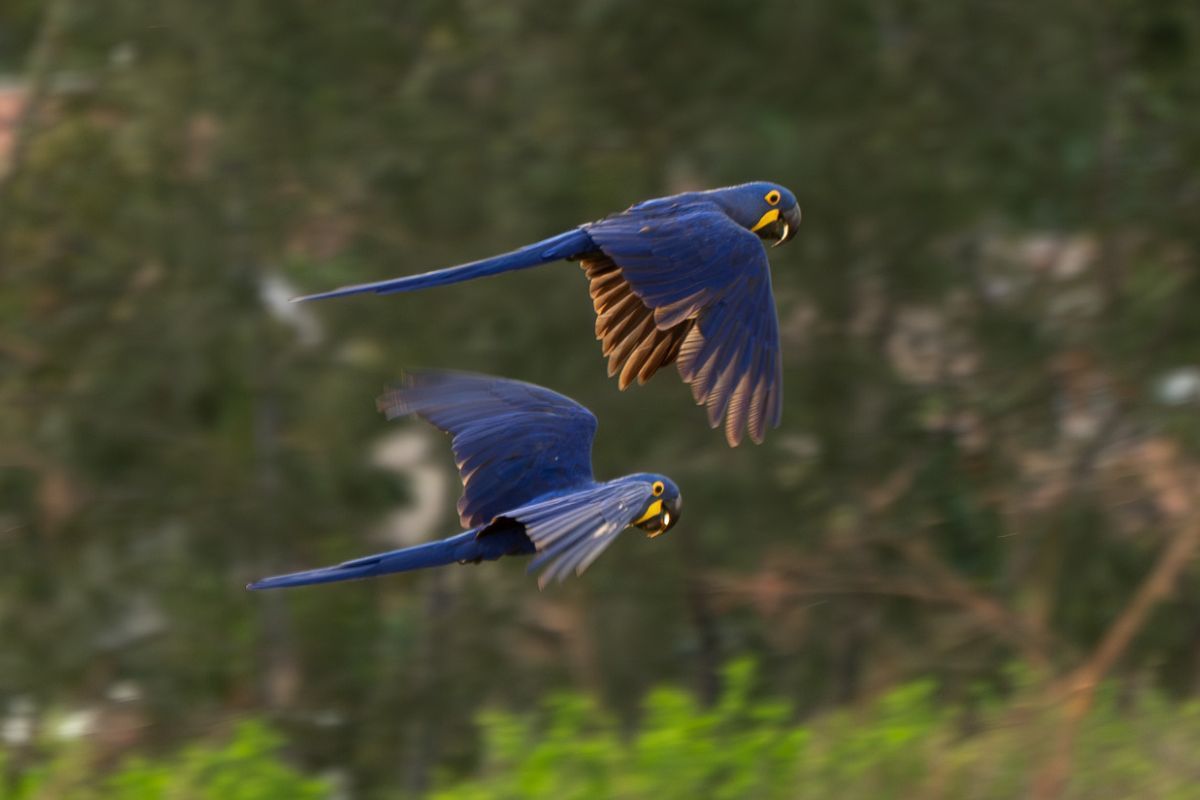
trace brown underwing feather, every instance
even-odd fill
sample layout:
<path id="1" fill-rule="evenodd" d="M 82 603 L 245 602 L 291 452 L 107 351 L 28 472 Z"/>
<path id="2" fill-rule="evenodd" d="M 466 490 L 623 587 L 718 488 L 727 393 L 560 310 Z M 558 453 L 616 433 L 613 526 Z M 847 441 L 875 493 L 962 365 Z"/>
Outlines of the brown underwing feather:
<path id="1" fill-rule="evenodd" d="M 674 362 L 686 337 L 693 327 L 694 319 L 685 319 L 671 327 L 662 330 L 656 325 L 654 312 L 642 302 L 622 276 L 620 268 L 607 256 L 596 254 L 581 259 L 581 265 L 589 281 L 589 290 L 597 316 L 595 329 L 596 337 L 601 343 L 603 355 L 609 358 L 608 371 L 610 376 L 620 373 L 619 386 L 623 390 L 635 379 L 643 384 L 661 368 Z"/>
<path id="2" fill-rule="evenodd" d="M 629 320 L 634 319 L 640 321 L 649 313 L 638 298 L 631 293 L 627 293 L 604 309 L 597 317 L 597 335 L 601 337 L 602 333 L 608 337 L 615 337 L 620 335 Z"/>
<path id="3" fill-rule="evenodd" d="M 650 335 L 654 329 L 653 319 L 647 314 L 643 320 L 626 335 L 613 350 L 610 359 L 610 367 L 614 360 L 618 364 L 622 364 L 627 360 L 643 337 Z M 619 387 L 623 390 L 629 385 L 623 378 L 619 383 Z"/>
<path id="4" fill-rule="evenodd" d="M 609 354 L 617 349 L 628 336 L 635 334 L 644 328 L 649 317 L 640 308 L 636 308 L 619 317 L 608 321 L 604 331 L 598 337 L 602 343 L 602 352 Z"/>
<path id="5" fill-rule="evenodd" d="M 667 355 L 675 344 L 678 337 L 673 338 L 668 334 L 659 331 L 654 347 L 644 360 L 638 372 L 638 384 L 644 384 L 660 367 L 669 362 Z"/>
<path id="6" fill-rule="evenodd" d="M 593 295 L 594 301 L 594 309 L 599 313 L 611 306 L 614 302 L 628 294 L 628 288 L 620 282 L 616 282 L 605 286 L 600 287 Z"/>

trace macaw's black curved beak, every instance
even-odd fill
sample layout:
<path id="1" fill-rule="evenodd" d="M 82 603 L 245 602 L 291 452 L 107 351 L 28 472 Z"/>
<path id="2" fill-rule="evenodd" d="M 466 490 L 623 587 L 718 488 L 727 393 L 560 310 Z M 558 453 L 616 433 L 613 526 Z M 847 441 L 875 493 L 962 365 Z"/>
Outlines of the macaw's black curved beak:
<path id="1" fill-rule="evenodd" d="M 655 500 L 648 508 L 646 513 L 634 524 L 646 532 L 648 538 L 654 538 L 666 532 L 676 524 L 680 516 L 679 505 L 676 501 L 659 501 Z"/>
<path id="2" fill-rule="evenodd" d="M 797 205 L 783 211 L 777 208 L 769 209 L 750 230 L 762 239 L 774 241 L 772 247 L 777 247 L 795 236 L 799 226 L 801 218 L 801 208 Z"/>
<path id="3" fill-rule="evenodd" d="M 801 208 L 796 205 L 791 208 L 782 212 L 777 220 L 768 227 L 771 234 L 771 238 L 776 239 L 771 247 L 777 247 L 793 238 L 797 233 L 801 220 Z"/>

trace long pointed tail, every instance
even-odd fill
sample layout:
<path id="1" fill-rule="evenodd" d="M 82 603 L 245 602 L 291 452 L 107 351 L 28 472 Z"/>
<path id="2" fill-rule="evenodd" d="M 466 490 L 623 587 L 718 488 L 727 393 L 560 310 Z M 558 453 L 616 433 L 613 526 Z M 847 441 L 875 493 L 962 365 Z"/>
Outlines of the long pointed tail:
<path id="1" fill-rule="evenodd" d="M 446 539 L 348 561 L 338 565 L 265 578 L 247 585 L 247 589 L 254 590 L 282 588 L 357 579 L 390 573 L 409 571 L 473 560 L 481 557 L 476 531 L 472 530 Z"/>
<path id="2" fill-rule="evenodd" d="M 348 286 L 320 293 L 294 298 L 293 303 L 366 293 L 387 294 L 436 287 L 535 266 L 576 256 L 594 249 L 595 245 L 585 230 L 578 228 L 508 253 L 482 260 L 430 272 L 382 281 Z"/>

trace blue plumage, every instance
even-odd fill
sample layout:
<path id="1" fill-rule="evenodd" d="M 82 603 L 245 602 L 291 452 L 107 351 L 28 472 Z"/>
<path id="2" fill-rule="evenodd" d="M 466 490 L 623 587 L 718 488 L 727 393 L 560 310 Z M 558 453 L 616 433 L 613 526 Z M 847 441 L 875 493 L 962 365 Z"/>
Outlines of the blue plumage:
<path id="1" fill-rule="evenodd" d="M 642 384 L 665 365 L 676 362 L 681 378 L 691 386 L 695 402 L 706 407 L 711 427 L 723 423 L 727 441 L 735 447 L 747 431 L 754 442 L 762 442 L 767 427 L 780 424 L 782 383 L 779 333 L 764 238 L 780 244 L 794 236 L 801 214 L 794 195 L 778 184 L 759 182 L 703 192 L 692 192 L 641 202 L 622 212 L 502 255 L 424 274 L 346 287 L 297 299 L 310 300 L 364 293 L 386 294 L 441 286 L 566 259 L 579 261 L 586 272 L 597 318 L 596 335 L 622 390 L 635 380 Z"/>
<path id="2" fill-rule="evenodd" d="M 266 578 L 250 584 L 247 588 L 254 590 L 281 588 L 349 580 L 457 563 L 469 563 L 485 560 L 494 560 L 507 554 L 530 553 L 534 551 L 531 541 L 518 529 L 511 528 L 498 535 L 480 539 L 478 530 L 473 530 L 438 541 L 352 560 L 339 565 Z"/>
<path id="3" fill-rule="evenodd" d="M 590 455 L 597 422 L 589 410 L 562 395 L 528 383 L 465 373 L 414 371 L 380 397 L 378 405 L 389 419 L 412 414 L 422 417 L 449 434 L 464 487 L 458 508 L 465 532 L 442 540 L 349 561 L 340 565 L 267 578 L 248 585 L 250 589 L 272 589 L 353 579 L 456 563 L 471 563 L 514 555 L 536 555 L 530 569 L 544 568 L 538 584 L 580 573 L 627 527 L 637 526 L 653 537 L 671 528 L 678 519 L 681 500 L 678 488 L 665 476 L 641 473 L 601 483 L 593 479 Z"/>
<path id="4" fill-rule="evenodd" d="M 436 287 L 541 265 L 547 263 L 575 257 L 593 246 L 585 231 L 576 229 L 535 243 L 503 255 L 453 267 L 395 279 L 344 287 L 327 292 L 295 298 L 300 302 L 368 293 L 389 294 Z"/>
<path id="5" fill-rule="evenodd" d="M 598 421 L 589 410 L 569 398 L 533 384 L 465 373 L 432 371 L 412 371 L 380 397 L 376 405 L 389 420 L 414 413 L 450 435 L 451 444 L 465 489 L 457 505 L 463 527 L 483 526 L 501 514 L 545 495 L 594 485 L 590 453 Z"/>

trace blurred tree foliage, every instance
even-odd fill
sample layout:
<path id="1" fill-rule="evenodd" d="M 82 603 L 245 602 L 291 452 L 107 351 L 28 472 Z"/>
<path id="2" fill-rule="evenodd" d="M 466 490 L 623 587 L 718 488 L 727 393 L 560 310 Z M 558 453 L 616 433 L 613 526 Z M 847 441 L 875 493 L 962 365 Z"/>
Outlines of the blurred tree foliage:
<path id="1" fill-rule="evenodd" d="M 328 796 L 330 787 L 317 780 L 306 777 L 279 761 L 280 737 L 260 724 L 245 722 L 238 725 L 226 743 L 193 745 L 181 752 L 154 760 L 135 758 L 128 760 L 102 780 L 95 780 L 95 766 L 87 762 L 88 752 L 83 748 L 66 748 L 43 767 L 29 771 L 11 791 L 0 786 L 0 798 L 7 800 L 154 800 L 165 798 L 176 800 L 315 800 Z"/>
<path id="2" fill-rule="evenodd" d="M 947 709 L 929 680 L 897 686 L 863 707 L 830 714 L 803 726 L 790 721 L 787 704 L 754 698 L 752 664 L 743 661 L 729 666 L 725 691 L 712 709 L 701 709 L 689 693 L 661 687 L 647 695 L 636 736 L 623 737 L 618 724 L 587 700 L 572 694 L 550 698 L 536 714 L 492 714 L 482 720 L 486 753 L 480 776 L 433 793 L 438 800 L 490 800 L 494 798 L 789 798 L 872 797 L 1008 798 L 1027 796 L 1029 777 L 1044 742 L 1028 734 L 1045 728 L 1006 724 L 1016 709 L 998 702 L 985 688 L 972 699 L 972 714 L 987 732 L 964 739 L 953 718 L 963 709 Z M 1120 710 L 1114 692 L 1105 692 L 1104 699 L 1087 719 L 1081 739 L 1078 775 L 1064 796 L 1071 798 L 1200 798 L 1191 753 L 1200 742 L 1200 703 L 1175 706 L 1150 692 L 1128 699 Z"/>
<path id="3" fill-rule="evenodd" d="M 0 66 L 27 80 L 31 124 L 0 184 L 0 702 L 46 709 L 113 705 L 111 687 L 132 683 L 140 699 L 119 706 L 139 722 L 113 748 L 189 739 L 215 720 L 250 709 L 270 713 L 312 768 L 343 767 L 364 791 L 426 788 L 433 770 L 465 771 L 480 758 L 472 721 L 481 706 L 532 707 L 549 689 L 578 688 L 626 720 L 661 679 L 691 683 L 705 702 L 721 696 L 717 665 L 733 653 L 755 653 L 767 685 L 805 714 L 920 678 L 957 702 L 981 682 L 1011 689 L 1004 665 L 1017 657 L 1052 675 L 1090 653 L 1181 522 L 1162 473 L 1188 471 L 1200 453 L 1199 318 L 1200 8 L 1186 0 L 1013 3 L 924 0 L 655 4 L 602 0 L 568 4 L 455 0 L 393 2 L 45 0 L 0 6 Z M 406 365 L 470 368 L 537 381 L 572 394 L 598 413 L 597 474 L 663 470 L 684 488 L 688 512 L 673 537 L 618 545 L 581 580 L 539 594 L 519 562 L 255 597 L 240 591 L 248 578 L 373 551 L 387 513 L 421 498 L 369 455 L 389 430 L 371 408 L 376 391 Z M 411 297 L 363 298 L 285 311 L 277 296 L 451 264 L 508 249 L 658 194 L 765 177 L 798 193 L 807 217 L 798 239 L 772 254 L 785 347 L 785 423 L 763 447 L 728 450 L 670 376 L 621 395 L 604 376 L 583 281 L 569 264 Z M 1188 696 L 1200 677 L 1195 570 L 1180 593 L 1158 608 L 1119 665 L 1122 678 Z M 415 540 L 456 531 L 450 495 L 437 525 L 401 532 Z M 435 466 L 451 470 L 443 444 L 431 438 Z M 18 745 L 10 764 L 37 760 Z"/>
<path id="4" fill-rule="evenodd" d="M 483 754 L 476 776 L 446 776 L 430 795 L 439 800 L 488 800 L 492 798 L 755 798 L 902 797 L 1001 798 L 1025 796 L 1049 727 L 1038 716 L 1014 726 L 1013 718 L 1030 716 L 1028 674 L 1010 673 L 1019 690 L 1004 700 L 982 684 L 963 707 L 948 707 L 931 680 L 920 680 L 895 687 L 869 702 L 797 723 L 787 702 L 760 698 L 753 662 L 741 659 L 724 668 L 725 685 L 718 702 L 705 709 L 692 692 L 661 685 L 645 695 L 633 733 L 588 697 L 574 693 L 554 693 L 528 713 L 491 712 L 481 715 Z M 259 723 L 243 721 L 227 734 L 211 735 L 177 752 L 125 759 L 97 780 L 93 752 L 85 745 L 45 744 L 49 757 L 8 788 L 0 786 L 0 800 L 299 800 L 337 795 L 337 781 L 308 779 L 281 760 L 280 736 Z M 1081 736 L 1079 769 L 1064 796 L 1071 798 L 1200 798 L 1193 754 L 1200 743 L 1200 702 L 1174 703 L 1153 690 L 1121 691 L 1109 685 L 1085 722 Z M 958 720 L 966 713 L 980 731 L 964 737 Z"/>

